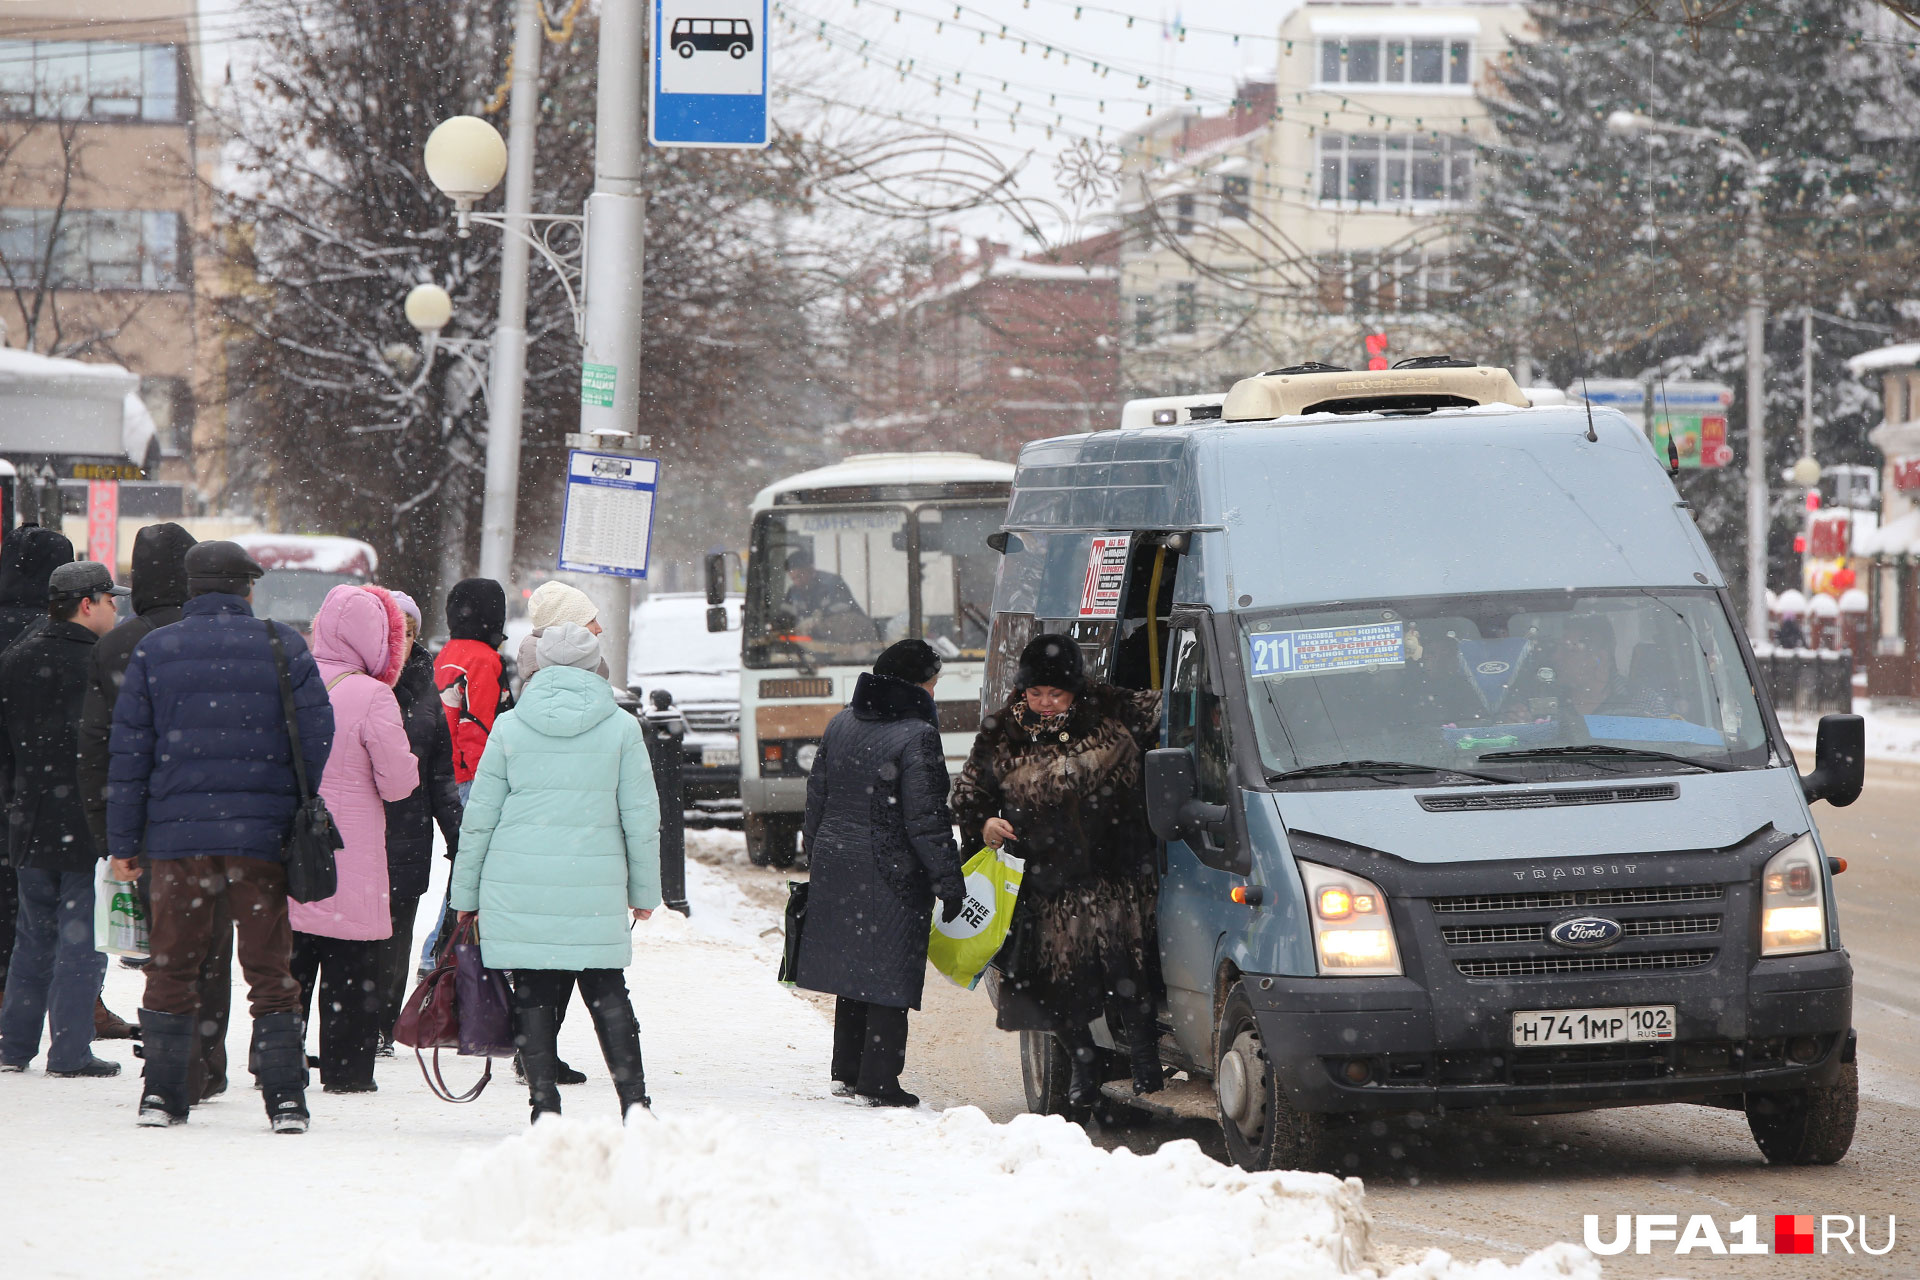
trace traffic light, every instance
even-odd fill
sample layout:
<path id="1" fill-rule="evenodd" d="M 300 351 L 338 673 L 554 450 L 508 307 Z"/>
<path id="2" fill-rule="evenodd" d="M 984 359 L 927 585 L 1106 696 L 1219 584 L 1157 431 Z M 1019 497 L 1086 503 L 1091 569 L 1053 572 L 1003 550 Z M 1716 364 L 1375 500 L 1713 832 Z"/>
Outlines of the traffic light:
<path id="1" fill-rule="evenodd" d="M 1367 366 L 1369 370 L 1384 370 L 1389 368 L 1389 362 L 1385 354 L 1388 349 L 1388 339 L 1385 333 L 1367 334 L 1364 340 L 1365 349 L 1368 357 Z"/>

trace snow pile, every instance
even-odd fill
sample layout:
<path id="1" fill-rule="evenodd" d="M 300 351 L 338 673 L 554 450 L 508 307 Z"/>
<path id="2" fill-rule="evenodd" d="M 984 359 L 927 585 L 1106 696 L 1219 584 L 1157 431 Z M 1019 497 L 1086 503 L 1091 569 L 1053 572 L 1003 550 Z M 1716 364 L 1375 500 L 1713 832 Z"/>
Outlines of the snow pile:
<path id="1" fill-rule="evenodd" d="M 484 1280 L 536 1274 L 702 1277 L 765 1275 L 833 1280 L 910 1274 L 928 1278 L 994 1276 L 998 1280 L 1104 1280 L 1198 1274 L 1220 1280 L 1315 1280 L 1379 1274 L 1368 1262 L 1368 1220 L 1360 1181 L 1313 1173 L 1250 1173 L 1212 1161 L 1192 1141 L 1171 1142 L 1149 1156 L 1097 1149 L 1080 1129 L 1058 1118 L 1025 1116 L 1001 1127 L 970 1106 L 938 1116 L 871 1113 L 843 1104 L 825 1104 L 810 1147 L 772 1139 L 755 1119 L 711 1111 L 636 1120 L 625 1131 L 608 1121 L 550 1120 L 465 1161 L 427 1239 L 383 1245 L 365 1274 L 396 1280 L 442 1275 Z M 1561 1244 L 1511 1268 L 1501 1263 L 1461 1264 L 1439 1251 L 1392 1273 L 1392 1280 L 1598 1279 L 1599 1265 L 1584 1249 Z"/>

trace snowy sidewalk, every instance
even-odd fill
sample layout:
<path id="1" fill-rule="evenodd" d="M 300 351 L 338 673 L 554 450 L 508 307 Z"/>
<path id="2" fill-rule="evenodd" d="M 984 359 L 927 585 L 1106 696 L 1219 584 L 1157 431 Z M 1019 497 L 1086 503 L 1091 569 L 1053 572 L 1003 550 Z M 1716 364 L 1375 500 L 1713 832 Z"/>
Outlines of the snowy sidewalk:
<path id="1" fill-rule="evenodd" d="M 1865 720 L 1868 759 L 1920 764 L 1920 708 L 1888 705 L 1876 707 L 1871 699 L 1855 698 L 1854 708 Z M 1818 717 L 1798 717 L 1782 716 L 1782 728 L 1796 753 L 1804 755 L 1803 765 L 1810 768 L 1818 727 Z"/>
<path id="2" fill-rule="evenodd" d="M 483 1277 L 869 1277 L 889 1276 L 1322 1278 L 1372 1274 L 1361 1183 L 1308 1173 L 1250 1174 L 1216 1163 L 1187 1141 L 1146 1156 L 1102 1151 L 1062 1120 L 1027 1116 L 997 1127 L 976 1110 L 877 1112 L 826 1095 L 830 1029 L 817 1010 L 775 984 L 773 923 L 709 866 L 688 864 L 694 919 L 663 913 L 637 928 L 633 987 L 656 1114 L 623 1130 L 588 1019 L 576 1003 L 563 1032 L 562 1052 L 591 1078 L 564 1091 L 566 1118 L 528 1129 L 525 1093 L 504 1061 L 478 1103 L 453 1107 L 430 1096 L 410 1055 L 381 1062 L 377 1095 L 310 1095 L 315 1124 L 305 1137 L 273 1137 L 243 1068 L 249 1031 L 240 987 L 230 1048 L 236 1085 L 177 1130 L 135 1128 L 136 1064 L 124 1042 L 98 1046 L 129 1069 L 114 1081 L 61 1081 L 40 1073 L 0 1077 L 0 1270 L 14 1277 L 254 1276 Z M 1396 1280 L 1599 1276 L 1585 1251 L 1559 1245 L 1516 1266 L 1455 1264 L 1441 1253 L 1392 1273 Z M 108 979 L 108 1004 L 129 1016 L 139 1003 L 140 978 L 115 964 Z M 478 1064 L 448 1056 L 448 1081 L 462 1088 Z"/>

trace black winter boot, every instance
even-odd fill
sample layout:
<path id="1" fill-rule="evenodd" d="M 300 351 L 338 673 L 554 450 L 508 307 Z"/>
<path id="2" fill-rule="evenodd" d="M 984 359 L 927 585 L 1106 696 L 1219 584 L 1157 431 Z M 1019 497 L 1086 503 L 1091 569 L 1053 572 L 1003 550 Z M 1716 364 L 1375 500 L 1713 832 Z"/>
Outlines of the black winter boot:
<path id="1" fill-rule="evenodd" d="M 546 1006 L 524 1006 L 516 1010 L 517 1038 L 520 1048 L 519 1058 L 528 1085 L 531 1108 L 530 1122 L 537 1122 L 542 1114 L 561 1114 L 561 1098 L 557 1085 L 558 1058 L 556 1045 L 558 1022 L 555 1010 Z"/>
<path id="2" fill-rule="evenodd" d="M 1165 1073 L 1159 1056 L 1159 1030 L 1156 1010 L 1152 1001 L 1142 1001 L 1125 1006 L 1122 1012 L 1127 1035 L 1133 1090 L 1138 1095 L 1160 1091 L 1164 1087 Z"/>
<path id="3" fill-rule="evenodd" d="M 258 1016 L 254 1022 L 250 1058 L 255 1062 L 267 1114 L 274 1132 L 295 1134 L 307 1132 L 310 1120 L 304 1092 L 309 1084 L 308 1063 L 304 1042 L 304 1021 L 299 1011 L 280 1011 Z"/>
<path id="4" fill-rule="evenodd" d="M 1089 1119 L 1102 1096 L 1096 1068 L 1098 1053 L 1090 1032 L 1084 1027 L 1075 1027 L 1070 1031 L 1060 1033 L 1060 1039 L 1071 1063 L 1067 1099 L 1067 1116 L 1078 1123 Z"/>
<path id="5" fill-rule="evenodd" d="M 595 1026 L 607 1066 L 614 1082 L 623 1118 L 635 1107 L 651 1110 L 651 1103 L 646 1091 L 638 1024 L 629 1002 L 621 999 L 596 1012 Z"/>
<path id="6" fill-rule="evenodd" d="M 150 1127 L 164 1127 L 187 1122 L 190 1104 L 188 1081 L 193 1042 L 193 1015 L 158 1012 L 142 1008 L 138 1012 L 145 1065 L 143 1090 L 139 1106 L 138 1124 Z"/>

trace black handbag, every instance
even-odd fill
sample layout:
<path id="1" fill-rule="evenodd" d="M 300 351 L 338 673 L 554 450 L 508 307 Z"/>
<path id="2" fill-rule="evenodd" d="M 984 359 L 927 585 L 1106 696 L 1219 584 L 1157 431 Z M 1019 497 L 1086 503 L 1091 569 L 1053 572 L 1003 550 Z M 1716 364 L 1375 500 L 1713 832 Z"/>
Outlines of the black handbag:
<path id="1" fill-rule="evenodd" d="M 807 912 L 810 883 L 789 881 L 789 898 L 785 909 L 784 946 L 777 980 L 791 986 L 797 981 L 798 958 Z"/>
<path id="2" fill-rule="evenodd" d="M 323 799 L 311 787 L 302 748 L 287 656 L 275 623 L 266 621 L 273 652 L 293 764 L 300 797 L 284 847 L 287 875 L 287 896 L 295 902 L 310 903 L 331 897 L 338 891 L 338 873 L 335 853 L 345 845 Z"/>

